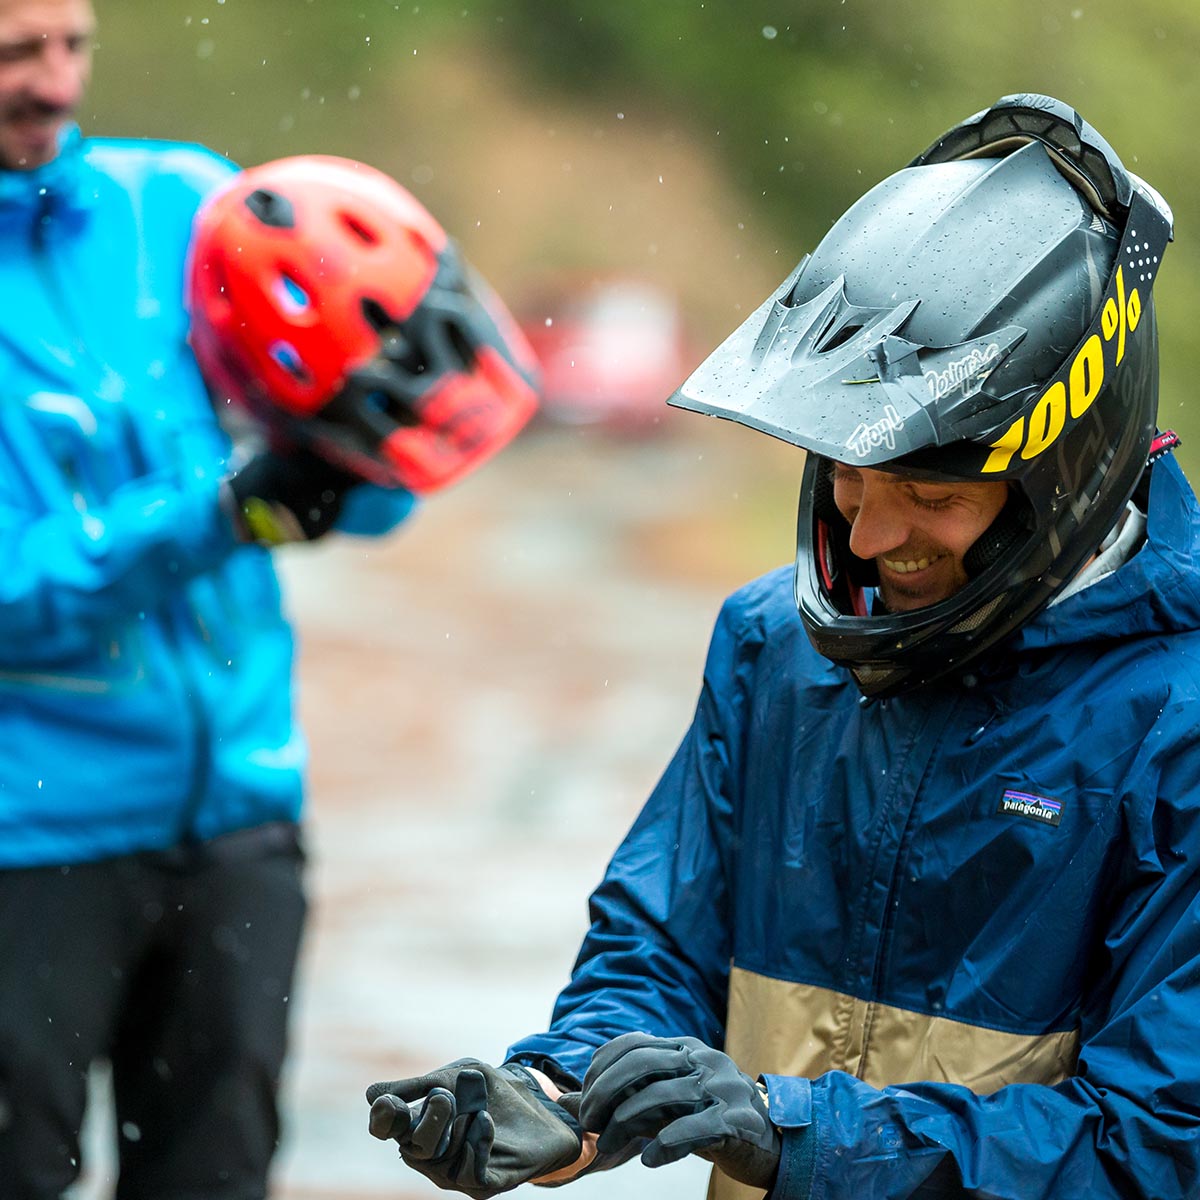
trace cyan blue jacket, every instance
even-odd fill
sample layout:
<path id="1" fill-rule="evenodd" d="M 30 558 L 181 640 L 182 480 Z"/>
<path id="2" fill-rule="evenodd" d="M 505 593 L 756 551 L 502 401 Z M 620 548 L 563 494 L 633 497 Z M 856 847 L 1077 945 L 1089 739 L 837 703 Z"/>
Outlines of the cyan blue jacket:
<path id="1" fill-rule="evenodd" d="M 713 636 L 693 726 L 591 899 L 592 926 L 548 1032 L 518 1042 L 509 1055 L 581 1079 L 595 1047 L 623 1031 L 699 1036 L 768 1081 L 771 1117 L 784 1131 L 784 1156 L 772 1197 L 856 1200 L 933 1197 L 1180 1200 L 1200 1193 L 1200 510 L 1175 462 L 1155 466 L 1146 545 L 1117 572 L 1042 613 L 967 675 L 884 702 L 862 702 L 847 674 L 813 652 L 795 612 L 788 569 L 753 582 L 726 602 Z M 761 1195 L 715 1175 L 715 1196 Z"/>
<path id="2" fill-rule="evenodd" d="M 57 160 L 33 172 L 0 172 L 0 868 L 78 862 L 168 846 L 300 815 L 305 750 L 291 713 L 292 639 L 267 551 L 237 544 L 217 496 L 229 449 L 187 344 L 182 279 L 192 220 L 201 199 L 236 168 L 200 147 L 141 141 L 84 140 L 72 130 Z M 346 524 L 357 532 L 383 532 L 412 507 L 409 494 L 362 487 L 352 494 Z"/>

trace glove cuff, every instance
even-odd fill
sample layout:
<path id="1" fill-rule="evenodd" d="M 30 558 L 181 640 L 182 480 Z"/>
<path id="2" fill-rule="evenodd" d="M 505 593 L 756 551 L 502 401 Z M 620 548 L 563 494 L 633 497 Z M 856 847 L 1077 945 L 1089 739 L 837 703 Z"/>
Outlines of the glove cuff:
<path id="1" fill-rule="evenodd" d="M 307 535 L 298 519 L 286 506 L 252 494 L 242 495 L 238 475 L 233 475 L 222 481 L 219 492 L 219 505 L 232 524 L 236 539 L 241 542 L 272 547 L 307 540 Z"/>

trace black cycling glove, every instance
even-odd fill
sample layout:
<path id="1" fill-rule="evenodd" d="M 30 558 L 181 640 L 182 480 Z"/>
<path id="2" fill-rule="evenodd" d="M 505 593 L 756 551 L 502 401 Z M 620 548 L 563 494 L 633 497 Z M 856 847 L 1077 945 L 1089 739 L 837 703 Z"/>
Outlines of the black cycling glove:
<path id="1" fill-rule="evenodd" d="M 573 1163 L 581 1154 L 582 1138 L 578 1120 L 560 1103 L 550 1100 L 529 1070 L 515 1063 L 496 1068 L 466 1057 L 423 1076 L 370 1085 L 365 1096 L 371 1104 L 369 1128 L 375 1138 L 396 1140 L 403 1161 L 445 1190 L 457 1190 L 477 1200 L 486 1199 Z"/>
<path id="2" fill-rule="evenodd" d="M 729 1177 L 755 1187 L 769 1189 L 778 1170 L 782 1147 L 781 1136 L 770 1120 L 760 1087 L 727 1056 L 692 1037 L 670 1039 L 635 1033 L 619 1036 L 601 1047 L 593 1058 L 583 1084 L 580 1118 L 585 1129 L 599 1133 L 598 1151 L 615 1154 L 637 1138 L 651 1138 L 640 1155 L 646 1166 L 657 1167 L 694 1153 L 712 1162 Z"/>
<path id="3" fill-rule="evenodd" d="M 304 448 L 294 447 L 285 451 L 270 449 L 259 453 L 226 481 L 233 503 L 235 528 L 240 540 L 269 545 L 315 540 L 330 531 L 340 513 L 346 492 L 362 480 Z"/>

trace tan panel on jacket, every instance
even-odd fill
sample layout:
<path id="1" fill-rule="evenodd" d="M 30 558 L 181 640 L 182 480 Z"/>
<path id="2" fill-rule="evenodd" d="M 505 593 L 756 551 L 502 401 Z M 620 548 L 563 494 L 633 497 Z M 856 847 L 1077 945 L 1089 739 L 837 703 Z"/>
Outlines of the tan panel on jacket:
<path id="1" fill-rule="evenodd" d="M 1043 1035 L 1017 1035 L 857 999 L 828 989 L 773 979 L 734 967 L 731 973 L 725 1050 L 747 1074 L 797 1075 L 815 1078 L 829 1070 L 843 1070 L 876 1087 L 915 1081 L 953 1082 L 983 1095 L 1014 1082 L 1055 1084 L 1073 1073 L 1078 1049 L 1078 1035 L 1072 1032 Z M 755 1200 L 765 1193 L 737 1183 L 714 1170 L 709 1190 L 710 1200 Z"/>

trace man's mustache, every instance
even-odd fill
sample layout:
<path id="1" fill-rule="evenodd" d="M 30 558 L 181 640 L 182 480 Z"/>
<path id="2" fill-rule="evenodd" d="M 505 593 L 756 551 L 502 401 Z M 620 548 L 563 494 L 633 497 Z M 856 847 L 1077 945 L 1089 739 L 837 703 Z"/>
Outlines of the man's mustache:
<path id="1" fill-rule="evenodd" d="M 49 120 L 70 117 L 75 109 L 75 105 L 57 105 L 38 100 L 27 100 L 18 103 L 11 107 L 7 113 L 8 119 L 22 120 Z"/>

